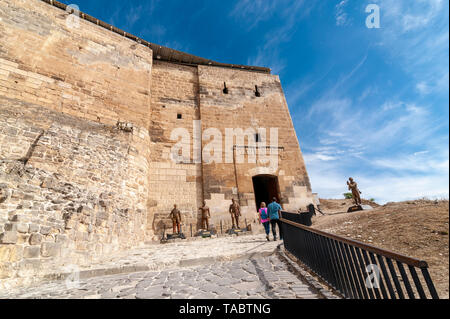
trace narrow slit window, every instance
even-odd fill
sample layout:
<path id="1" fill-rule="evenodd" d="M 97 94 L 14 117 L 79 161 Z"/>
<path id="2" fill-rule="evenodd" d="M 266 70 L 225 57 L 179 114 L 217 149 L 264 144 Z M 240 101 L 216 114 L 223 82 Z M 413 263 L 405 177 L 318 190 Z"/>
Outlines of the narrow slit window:
<path id="1" fill-rule="evenodd" d="M 223 92 L 224 94 L 228 94 L 229 92 L 227 87 L 226 86 L 226 82 L 224 82 L 224 87 Z"/>
<path id="2" fill-rule="evenodd" d="M 256 133 L 255 136 L 255 141 L 256 143 L 261 142 L 261 138 L 259 133 Z"/>
<path id="3" fill-rule="evenodd" d="M 261 95 L 261 94 L 258 89 L 258 87 L 259 86 L 255 85 L 255 95 L 256 97 L 260 97 Z"/>

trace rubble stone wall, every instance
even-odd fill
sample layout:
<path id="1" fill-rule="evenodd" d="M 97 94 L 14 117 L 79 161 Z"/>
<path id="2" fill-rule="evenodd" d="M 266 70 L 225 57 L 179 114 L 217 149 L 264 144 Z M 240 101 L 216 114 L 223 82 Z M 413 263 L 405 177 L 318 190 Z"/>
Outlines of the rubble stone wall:
<path id="1" fill-rule="evenodd" d="M 0 187 L 5 195 L 0 205 L 0 278 L 13 277 L 29 277 L 43 272 L 51 264 L 59 263 L 65 265 L 84 263 L 101 255 L 142 245 L 146 239 L 147 201 L 147 159 L 136 151 L 136 144 L 140 144 L 146 133 L 138 131 L 126 132 L 117 127 L 77 118 L 14 99 L 0 98 Z"/>
<path id="2" fill-rule="evenodd" d="M 0 190 L 0 255 L 0 280 L 20 281 L 24 278 L 32 278 L 50 268 L 51 264 L 76 264 L 111 252 L 141 245 L 154 234 L 146 227 L 148 211 L 150 139 L 148 132 L 150 114 L 152 50 L 81 19 L 79 27 L 69 27 L 66 22 L 67 13 L 38 0 L 5 0 L 0 2 Z"/>

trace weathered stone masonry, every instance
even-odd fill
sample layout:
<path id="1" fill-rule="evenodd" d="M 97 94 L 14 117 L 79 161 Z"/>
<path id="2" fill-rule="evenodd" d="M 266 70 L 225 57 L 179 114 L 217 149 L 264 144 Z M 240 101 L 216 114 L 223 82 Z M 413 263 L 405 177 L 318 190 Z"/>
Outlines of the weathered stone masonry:
<path id="1" fill-rule="evenodd" d="M 77 29 L 66 25 L 67 12 L 38 0 L 1 0 L 0 5 L 0 281 L 5 284 L 21 283 L 22 279 L 40 275 L 52 266 L 84 263 L 100 256 L 159 239 L 164 225 L 169 226 L 168 215 L 175 202 L 182 212 L 185 226 L 192 224 L 195 232 L 199 224 L 198 208 L 204 199 L 212 212 L 211 224 L 217 226 L 221 220 L 227 228 L 230 221 L 228 210 L 231 198 L 239 198 L 245 218 L 254 221 L 256 208 L 252 177 L 263 175 L 277 178 L 280 197 L 285 209 L 304 208 L 312 199 L 309 180 L 278 76 L 254 70 L 195 63 L 184 65 L 159 59 L 150 48 L 81 18 Z M 278 167 L 274 168 L 262 163 L 196 163 L 194 159 L 198 149 L 190 148 L 190 163 L 176 163 L 170 159 L 170 150 L 176 142 L 170 138 L 174 128 L 185 128 L 194 139 L 194 120 L 201 121 L 201 132 L 216 127 L 224 136 L 226 128 L 278 128 Z M 202 141 L 197 140 L 197 148 L 209 143 L 208 136 Z M 223 92 L 224 81 L 228 88 L 228 95 Z M 255 84 L 261 94 L 256 97 Z"/>

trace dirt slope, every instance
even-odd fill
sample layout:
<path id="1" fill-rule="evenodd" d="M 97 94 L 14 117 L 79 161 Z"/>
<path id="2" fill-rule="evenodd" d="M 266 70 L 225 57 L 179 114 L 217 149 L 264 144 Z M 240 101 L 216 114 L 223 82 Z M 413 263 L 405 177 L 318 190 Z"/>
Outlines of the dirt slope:
<path id="1" fill-rule="evenodd" d="M 372 203 L 373 210 L 351 213 L 346 213 L 348 207 L 352 205 L 351 200 L 321 200 L 321 210 L 328 215 L 324 216 L 319 214 L 313 218 L 313 223 L 312 227 L 351 238 L 413 257 L 427 261 L 430 267 L 430 273 L 441 298 L 449 298 L 449 200 L 436 201 L 432 200 L 420 200 L 401 202 L 394 202 L 381 206 Z M 371 203 L 366 200 L 363 204 Z"/>

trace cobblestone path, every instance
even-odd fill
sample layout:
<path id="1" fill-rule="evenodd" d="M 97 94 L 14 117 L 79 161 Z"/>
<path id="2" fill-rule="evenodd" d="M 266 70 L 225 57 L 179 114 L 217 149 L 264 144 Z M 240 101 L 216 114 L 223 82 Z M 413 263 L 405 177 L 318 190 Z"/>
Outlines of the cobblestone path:
<path id="1" fill-rule="evenodd" d="M 201 299 L 218 298 L 225 299 L 234 298 L 238 299 L 249 298 L 319 298 L 308 286 L 298 279 L 276 255 L 265 257 L 260 257 L 212 263 L 188 268 L 180 268 L 158 271 L 149 271 L 126 274 L 121 274 L 91 278 L 78 281 L 64 281 L 42 284 L 35 287 L 6 292 L 0 292 L 0 298 L 82 298 L 86 299 L 103 298 L 126 298 L 151 299 L 155 298 L 176 299 Z"/>

